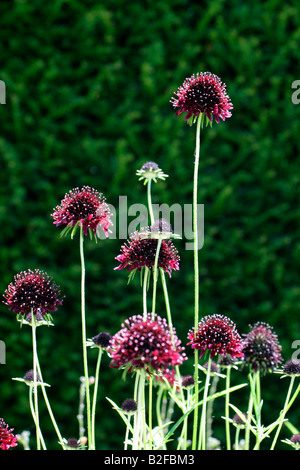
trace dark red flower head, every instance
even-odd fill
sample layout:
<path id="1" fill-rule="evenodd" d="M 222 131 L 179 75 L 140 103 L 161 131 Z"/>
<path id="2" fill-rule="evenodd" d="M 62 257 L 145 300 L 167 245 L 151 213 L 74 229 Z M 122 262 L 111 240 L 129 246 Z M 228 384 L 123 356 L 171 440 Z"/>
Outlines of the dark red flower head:
<path id="1" fill-rule="evenodd" d="M 200 350 L 200 358 L 207 350 L 212 358 L 217 354 L 224 355 L 229 355 L 233 358 L 244 356 L 241 351 L 242 347 L 242 343 L 241 338 L 237 331 L 234 323 L 228 318 L 222 315 L 214 314 L 205 317 L 201 319 L 196 330 L 194 328 L 189 331 L 188 338 L 190 340 L 188 344 L 194 349 Z"/>
<path id="2" fill-rule="evenodd" d="M 186 79 L 175 94 L 178 98 L 172 97 L 171 102 L 176 110 L 176 115 L 186 112 L 185 120 L 188 120 L 193 117 L 193 119 L 201 114 L 205 114 L 211 123 L 214 118 L 218 124 L 221 118 L 223 121 L 232 115 L 230 111 L 233 107 L 229 97 L 226 92 L 226 85 L 222 83 L 219 77 L 209 72 L 201 72 Z"/>
<path id="3" fill-rule="evenodd" d="M 148 313 L 146 317 L 139 315 L 133 316 L 123 322 L 121 330 L 112 337 L 109 350 L 112 358 L 111 367 L 116 368 L 126 368 L 130 371 L 133 369 L 144 369 L 151 374 L 153 371 L 162 372 L 172 366 L 179 365 L 186 359 L 181 342 L 176 335 L 175 329 L 173 327 L 173 342 L 171 334 L 170 328 L 166 320 L 153 313 Z"/>
<path id="4" fill-rule="evenodd" d="M 2 418 L 0 418 L 0 448 L 3 450 L 7 450 L 11 448 L 9 447 L 15 447 L 18 445 L 16 436 L 12 433 L 13 429 L 9 429 L 8 425 L 6 424 Z"/>
<path id="5" fill-rule="evenodd" d="M 253 326 L 250 325 L 250 332 L 244 335 L 242 352 L 244 353 L 244 363 L 250 366 L 250 369 L 256 372 L 258 370 L 262 373 L 270 372 L 282 362 L 281 351 L 281 347 L 279 344 L 277 335 L 273 331 L 272 327 L 266 323 L 262 322 L 258 322 Z"/>
<path id="6" fill-rule="evenodd" d="M 96 190 L 88 186 L 84 186 L 80 189 L 76 188 L 66 194 L 60 205 L 56 207 L 52 215 L 55 226 L 65 225 L 68 232 L 79 225 L 81 226 L 85 235 L 87 235 L 89 229 L 90 230 L 95 233 L 101 228 L 108 237 L 109 228 L 112 224 L 110 217 L 110 211 L 103 195 Z"/>
<path id="7" fill-rule="evenodd" d="M 136 232 L 130 237 L 129 241 L 121 247 L 121 254 L 116 257 L 116 260 L 121 264 L 114 269 L 118 270 L 127 269 L 127 271 L 131 271 L 135 269 L 139 271 L 145 266 L 152 270 L 155 263 L 155 257 L 158 243 L 158 239 L 145 237 L 137 232 Z M 179 270 L 179 261 L 180 259 L 177 251 L 171 240 L 167 240 L 163 239 L 161 243 L 158 259 L 158 267 L 163 269 L 170 277 L 173 270 Z"/>
<path id="8" fill-rule="evenodd" d="M 32 312 L 34 314 L 37 320 L 41 320 L 45 315 L 57 310 L 57 306 L 62 305 L 62 299 L 59 298 L 60 294 L 59 288 L 48 274 L 40 270 L 36 269 L 34 271 L 30 270 L 22 272 L 14 276 L 14 282 L 10 283 L 4 294 L 5 301 L 4 302 L 12 311 L 23 316 L 25 315 L 29 316 L 28 320 L 30 321 Z"/>

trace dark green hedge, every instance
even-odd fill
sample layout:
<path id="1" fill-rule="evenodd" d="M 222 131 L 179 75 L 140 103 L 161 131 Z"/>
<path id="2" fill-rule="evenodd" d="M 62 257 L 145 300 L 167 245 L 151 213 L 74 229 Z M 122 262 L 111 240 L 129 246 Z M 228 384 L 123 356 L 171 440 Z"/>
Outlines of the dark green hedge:
<path id="1" fill-rule="evenodd" d="M 205 205 L 205 242 L 200 254 L 201 314 L 222 313 L 236 322 L 240 333 L 248 332 L 248 324 L 261 320 L 273 325 L 282 345 L 284 360 L 290 359 L 292 342 L 300 338 L 299 314 L 300 306 L 299 266 L 300 259 L 299 160 L 299 127 L 300 107 L 291 102 L 291 83 L 299 77 L 299 51 L 300 31 L 297 21 L 298 3 L 294 0 L 284 4 L 279 1 L 241 3 L 235 0 L 194 2 L 186 0 L 149 2 L 54 0 L 50 2 L 17 0 L 0 4 L 1 79 L 7 87 L 6 105 L 0 105 L 0 200 L 1 238 L 0 289 L 2 294 L 17 271 L 38 267 L 52 275 L 66 297 L 64 304 L 55 315 L 55 327 L 38 329 L 40 358 L 46 381 L 52 384 L 50 394 L 55 414 L 65 437 L 77 436 L 78 378 L 82 374 L 79 288 L 80 276 L 78 240 L 61 239 L 49 215 L 69 189 L 86 184 L 103 192 L 109 203 L 118 208 L 119 195 L 127 195 L 129 205 L 146 201 L 145 191 L 135 174 L 145 161 L 155 160 L 170 177 L 153 188 L 153 203 L 191 204 L 195 129 L 186 126 L 183 116 L 176 118 L 169 100 L 174 92 L 191 73 L 208 70 L 220 76 L 225 83 L 234 106 L 233 118 L 202 132 L 199 186 L 199 201 Z M 141 294 L 138 278 L 127 286 L 127 273 L 114 270 L 122 241 L 113 239 L 97 243 L 86 241 L 88 337 L 101 330 L 118 331 L 122 319 L 141 310 Z M 1 305 L 0 338 L 5 341 L 7 350 L 6 365 L 0 365 L 1 388 L 0 415 L 18 432 L 33 426 L 27 402 L 27 389 L 10 378 L 22 376 L 32 367 L 30 332 L 24 327 L 21 331 L 13 315 Z M 110 397 L 119 403 L 131 393 L 131 382 L 122 383 L 120 372 L 109 369 L 106 357 L 102 369 L 102 383 L 99 400 L 100 414 L 97 431 L 98 446 L 104 449 L 121 447 L 123 428 L 104 397 Z M 181 271 L 174 274 L 169 285 L 174 322 L 183 342 L 193 322 L 193 252 L 184 250 L 184 240 L 176 242 L 181 258 Z M 286 386 L 282 381 L 266 378 L 263 382 L 265 421 L 270 422 L 282 405 Z M 55 438 L 46 413 L 41 418 L 45 434 L 55 446 Z M 294 424 L 300 428 L 300 416 L 296 405 L 292 416 Z M 97 356 L 91 353 L 91 374 Z M 163 309 L 163 300 L 159 295 L 158 303 Z"/>

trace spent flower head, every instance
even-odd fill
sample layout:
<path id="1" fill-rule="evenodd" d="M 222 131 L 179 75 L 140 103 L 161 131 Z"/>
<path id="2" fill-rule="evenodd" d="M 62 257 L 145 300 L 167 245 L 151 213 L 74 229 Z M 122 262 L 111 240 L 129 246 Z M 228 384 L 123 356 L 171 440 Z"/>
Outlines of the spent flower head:
<path id="1" fill-rule="evenodd" d="M 296 359 L 290 359 L 284 364 L 283 368 L 283 372 L 287 375 L 300 375 L 300 361 Z"/>
<path id="2" fill-rule="evenodd" d="M 213 122 L 213 118 L 218 124 L 221 120 L 231 117 L 231 110 L 233 107 L 230 99 L 226 91 L 226 86 L 217 75 L 207 72 L 202 72 L 185 79 L 185 80 L 175 93 L 176 97 L 172 97 L 171 102 L 176 111 L 176 115 L 187 112 L 185 119 L 191 126 L 199 116 L 202 117 L 206 116 L 207 124 Z"/>
<path id="3" fill-rule="evenodd" d="M 54 223 L 57 227 L 62 225 L 66 226 L 62 233 L 64 236 L 71 231 L 71 237 L 73 237 L 78 227 L 82 227 L 83 232 L 85 236 L 89 233 L 96 235 L 100 238 L 102 230 L 107 238 L 110 231 L 109 228 L 112 224 L 110 217 L 111 216 L 109 207 L 105 201 L 103 194 L 88 186 L 83 186 L 81 189 L 77 188 L 73 189 L 65 195 L 60 204 L 56 207 L 51 215 L 54 219 Z"/>
<path id="4" fill-rule="evenodd" d="M 163 172 L 159 167 L 157 163 L 151 161 L 144 163 L 140 170 L 137 170 L 136 174 L 140 177 L 138 181 L 143 181 L 144 179 L 144 185 L 145 185 L 150 182 L 148 181 L 153 181 L 156 183 L 158 179 L 162 180 L 166 180 L 164 179 L 169 176 Z"/>
<path id="5" fill-rule="evenodd" d="M 277 335 L 273 332 L 273 328 L 268 324 L 264 322 L 258 322 L 253 326 L 249 326 L 250 330 L 248 334 L 244 334 L 243 345 L 242 349 L 244 356 L 244 364 L 249 366 L 251 370 L 255 372 L 260 371 L 261 375 L 267 372 L 272 372 L 282 362 L 281 351 L 281 347 L 278 341 Z"/>
<path id="6" fill-rule="evenodd" d="M 31 322 L 33 313 L 37 322 L 43 322 L 44 318 L 51 318 L 50 312 L 56 311 L 58 306 L 62 305 L 62 301 L 59 288 L 48 274 L 38 269 L 25 271 L 24 271 L 14 276 L 14 282 L 10 283 L 4 294 L 5 299 L 4 304 L 8 305 L 8 308 L 22 317 L 26 317 L 26 321 Z"/>
<path id="7" fill-rule="evenodd" d="M 144 267 L 151 269 L 155 266 L 155 259 L 158 242 L 157 238 L 149 238 L 138 232 L 135 232 L 126 243 L 121 248 L 121 254 L 116 257 L 116 259 L 120 264 L 114 269 L 119 270 L 126 269 L 130 272 L 136 269 L 139 271 Z M 173 270 L 179 270 L 179 263 L 180 259 L 177 250 L 171 240 L 167 240 L 163 239 L 160 247 L 158 259 L 158 268 L 162 268 L 170 277 Z"/>
<path id="8" fill-rule="evenodd" d="M 205 316 L 199 323 L 196 330 L 194 328 L 189 331 L 188 336 L 189 341 L 188 343 L 192 348 L 200 351 L 200 357 L 207 351 L 212 359 L 216 354 L 224 355 L 228 355 L 234 358 L 243 356 L 241 351 L 242 347 L 242 343 L 241 338 L 236 329 L 236 325 L 231 320 L 225 316 L 217 314 Z"/>
<path id="9" fill-rule="evenodd" d="M 109 350 L 112 360 L 110 365 L 114 368 L 125 368 L 129 371 L 139 369 L 143 369 L 150 373 L 154 371 L 159 373 L 172 366 L 179 365 L 186 359 L 181 342 L 176 335 L 175 329 L 173 327 L 173 335 L 171 336 L 170 328 L 166 320 L 153 313 L 148 313 L 146 316 L 138 315 L 133 316 L 123 322 L 121 330 L 112 337 Z"/>
<path id="10" fill-rule="evenodd" d="M 4 418 L 0 418 L 0 448 L 3 450 L 8 450 L 12 447 L 16 447 L 18 445 L 17 441 L 17 437 L 13 434 L 13 429 L 10 429 L 3 419 Z"/>

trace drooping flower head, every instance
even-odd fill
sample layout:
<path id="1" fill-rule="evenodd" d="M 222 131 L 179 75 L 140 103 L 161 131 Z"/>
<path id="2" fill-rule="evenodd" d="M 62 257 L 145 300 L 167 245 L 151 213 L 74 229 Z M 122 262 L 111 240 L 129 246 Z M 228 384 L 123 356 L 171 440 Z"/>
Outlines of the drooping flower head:
<path id="1" fill-rule="evenodd" d="M 58 306 L 62 305 L 62 301 L 59 288 L 48 274 L 38 269 L 30 270 L 24 271 L 14 276 L 14 282 L 10 283 L 4 294 L 5 301 L 4 302 L 12 311 L 23 317 L 26 316 L 26 320 L 30 321 L 32 313 L 38 321 L 42 320 L 52 312 L 56 311 Z"/>
<path id="2" fill-rule="evenodd" d="M 103 194 L 88 186 L 84 186 L 80 189 L 76 188 L 67 193 L 61 202 L 61 204 L 56 207 L 51 215 L 55 219 L 53 223 L 57 226 L 66 225 L 64 234 L 65 234 L 72 230 L 72 237 L 78 226 L 81 226 L 85 236 L 90 231 L 100 237 L 100 229 L 104 232 L 105 236 L 108 236 L 109 228 L 112 224 L 110 217 L 111 216 L 109 208 L 105 201 Z"/>
<path id="3" fill-rule="evenodd" d="M 222 120 L 231 117 L 231 110 L 233 107 L 230 99 L 226 92 L 226 86 L 217 75 L 215 75 L 209 72 L 202 72 L 185 79 L 183 84 L 175 93 L 176 97 L 172 97 L 171 102 L 176 110 L 176 115 L 186 112 L 185 120 L 188 121 L 192 124 L 199 115 L 206 115 L 208 122 L 212 122 L 214 118 L 217 123 L 219 123 L 221 118 Z"/>
<path id="4" fill-rule="evenodd" d="M 115 334 L 112 338 L 109 351 L 112 359 L 110 366 L 114 368 L 125 368 L 129 371 L 139 369 L 145 369 L 148 373 L 157 372 L 162 372 L 172 366 L 179 365 L 186 359 L 181 342 L 176 335 L 175 329 L 173 327 L 173 335 L 171 336 L 170 328 L 166 320 L 153 313 L 148 313 L 146 317 L 139 315 L 132 316 L 123 323 L 120 331 Z"/>
<path id="5" fill-rule="evenodd" d="M 242 340 L 236 329 L 236 325 L 231 320 L 225 316 L 216 314 L 203 317 L 199 323 L 197 329 L 194 328 L 188 332 L 188 338 L 190 341 L 188 343 L 192 348 L 200 351 L 200 357 L 207 351 L 212 359 L 216 354 L 224 355 L 228 355 L 233 358 L 242 357 L 243 355 L 241 351 L 242 347 Z"/>
<path id="6" fill-rule="evenodd" d="M 0 448 L 3 450 L 8 450 L 12 447 L 16 447 L 18 445 L 17 441 L 17 437 L 13 434 L 13 429 L 9 429 L 8 425 L 6 424 L 2 418 L 0 418 Z"/>
<path id="7" fill-rule="evenodd" d="M 130 272 L 136 269 L 139 271 L 144 267 L 151 269 L 154 267 L 157 247 L 159 239 L 146 237 L 138 232 L 135 232 L 125 244 L 121 248 L 121 254 L 116 257 L 116 260 L 121 264 L 114 269 L 119 270 L 126 269 Z M 173 270 L 179 270 L 179 263 L 180 259 L 177 250 L 171 240 L 167 240 L 163 239 L 161 243 L 158 259 L 158 268 L 162 268 L 170 277 Z"/>
<path id="8" fill-rule="evenodd" d="M 281 351 L 281 347 L 278 341 L 277 335 L 273 332 L 273 328 L 268 324 L 264 322 L 258 322 L 253 326 L 250 325 L 250 331 L 248 334 L 244 334 L 243 345 L 244 363 L 249 366 L 251 370 L 256 372 L 259 370 L 261 374 L 272 371 L 282 362 Z"/>

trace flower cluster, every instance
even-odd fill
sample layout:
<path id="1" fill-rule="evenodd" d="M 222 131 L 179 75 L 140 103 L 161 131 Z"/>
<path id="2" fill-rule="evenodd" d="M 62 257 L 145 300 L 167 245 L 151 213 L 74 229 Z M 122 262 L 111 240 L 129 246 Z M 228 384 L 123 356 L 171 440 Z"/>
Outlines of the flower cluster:
<path id="1" fill-rule="evenodd" d="M 200 350 L 200 358 L 207 350 L 211 357 L 211 358 L 218 354 L 223 355 L 227 355 L 227 354 L 233 358 L 242 357 L 242 343 L 241 338 L 236 329 L 236 325 L 228 318 L 222 315 L 216 314 L 212 315 L 209 315 L 201 319 L 196 330 L 195 328 L 189 331 L 188 338 L 190 340 L 188 344 L 194 349 Z"/>
<path id="2" fill-rule="evenodd" d="M 128 370 L 143 369 L 150 373 L 154 372 L 160 372 L 173 366 L 179 365 L 186 359 L 181 342 L 177 337 L 174 328 L 172 336 L 166 320 L 153 313 L 148 313 L 146 317 L 139 315 L 132 316 L 123 323 L 121 330 L 112 337 L 109 350 L 112 358 L 111 367 L 118 368 L 128 368 Z"/>
<path id="3" fill-rule="evenodd" d="M 278 341 L 277 335 L 273 332 L 273 328 L 268 324 L 264 322 L 258 322 L 253 326 L 250 325 L 250 332 L 244 335 L 242 352 L 243 350 L 245 365 L 249 365 L 250 369 L 256 372 L 260 371 L 261 374 L 272 371 L 282 362 L 281 351 L 281 347 Z"/>
<path id="4" fill-rule="evenodd" d="M 66 225 L 67 230 L 75 229 L 79 225 L 81 226 L 85 235 L 87 235 L 89 230 L 94 233 L 98 233 L 100 227 L 108 237 L 109 228 L 112 224 L 110 217 L 110 211 L 108 206 L 105 201 L 103 194 L 88 186 L 83 186 L 81 189 L 75 188 L 65 195 L 60 205 L 57 206 L 52 214 L 54 221 L 53 223 L 57 226 Z"/>
<path id="5" fill-rule="evenodd" d="M 121 254 L 116 257 L 116 260 L 121 264 L 114 269 L 118 270 L 127 269 L 127 271 L 132 271 L 136 268 L 139 272 L 144 266 L 150 269 L 154 268 L 156 252 L 158 244 L 158 240 L 155 238 L 148 238 L 136 231 L 130 238 L 128 242 L 121 247 Z M 178 252 L 171 240 L 162 240 L 158 258 L 158 268 L 162 268 L 170 277 L 173 270 L 179 270 L 179 257 Z M 149 233 L 149 229 L 147 229 L 145 233 Z"/>
<path id="6" fill-rule="evenodd" d="M 6 424 L 2 418 L 0 418 L 0 448 L 3 450 L 7 450 L 18 445 L 17 442 L 17 438 L 13 433 L 13 429 L 9 429 L 8 425 Z"/>
<path id="7" fill-rule="evenodd" d="M 27 316 L 26 318 L 29 322 L 31 319 L 31 314 L 35 315 L 37 320 L 42 320 L 44 316 L 51 312 L 56 311 L 58 306 L 62 304 L 59 287 L 55 284 L 50 276 L 39 269 L 35 269 L 34 271 L 30 270 L 21 272 L 14 277 L 14 282 L 10 283 L 4 294 L 5 301 L 4 302 L 12 311 L 22 316 Z"/>
<path id="8" fill-rule="evenodd" d="M 209 72 L 201 72 L 186 79 L 175 94 L 177 96 L 171 99 L 171 102 L 176 110 L 176 115 L 186 112 L 185 120 L 189 120 L 191 118 L 195 118 L 201 114 L 205 114 L 211 122 L 214 118 L 218 124 L 220 119 L 224 120 L 232 115 L 230 111 L 233 107 L 230 99 L 226 92 L 226 86 L 217 75 L 215 75 Z"/>

